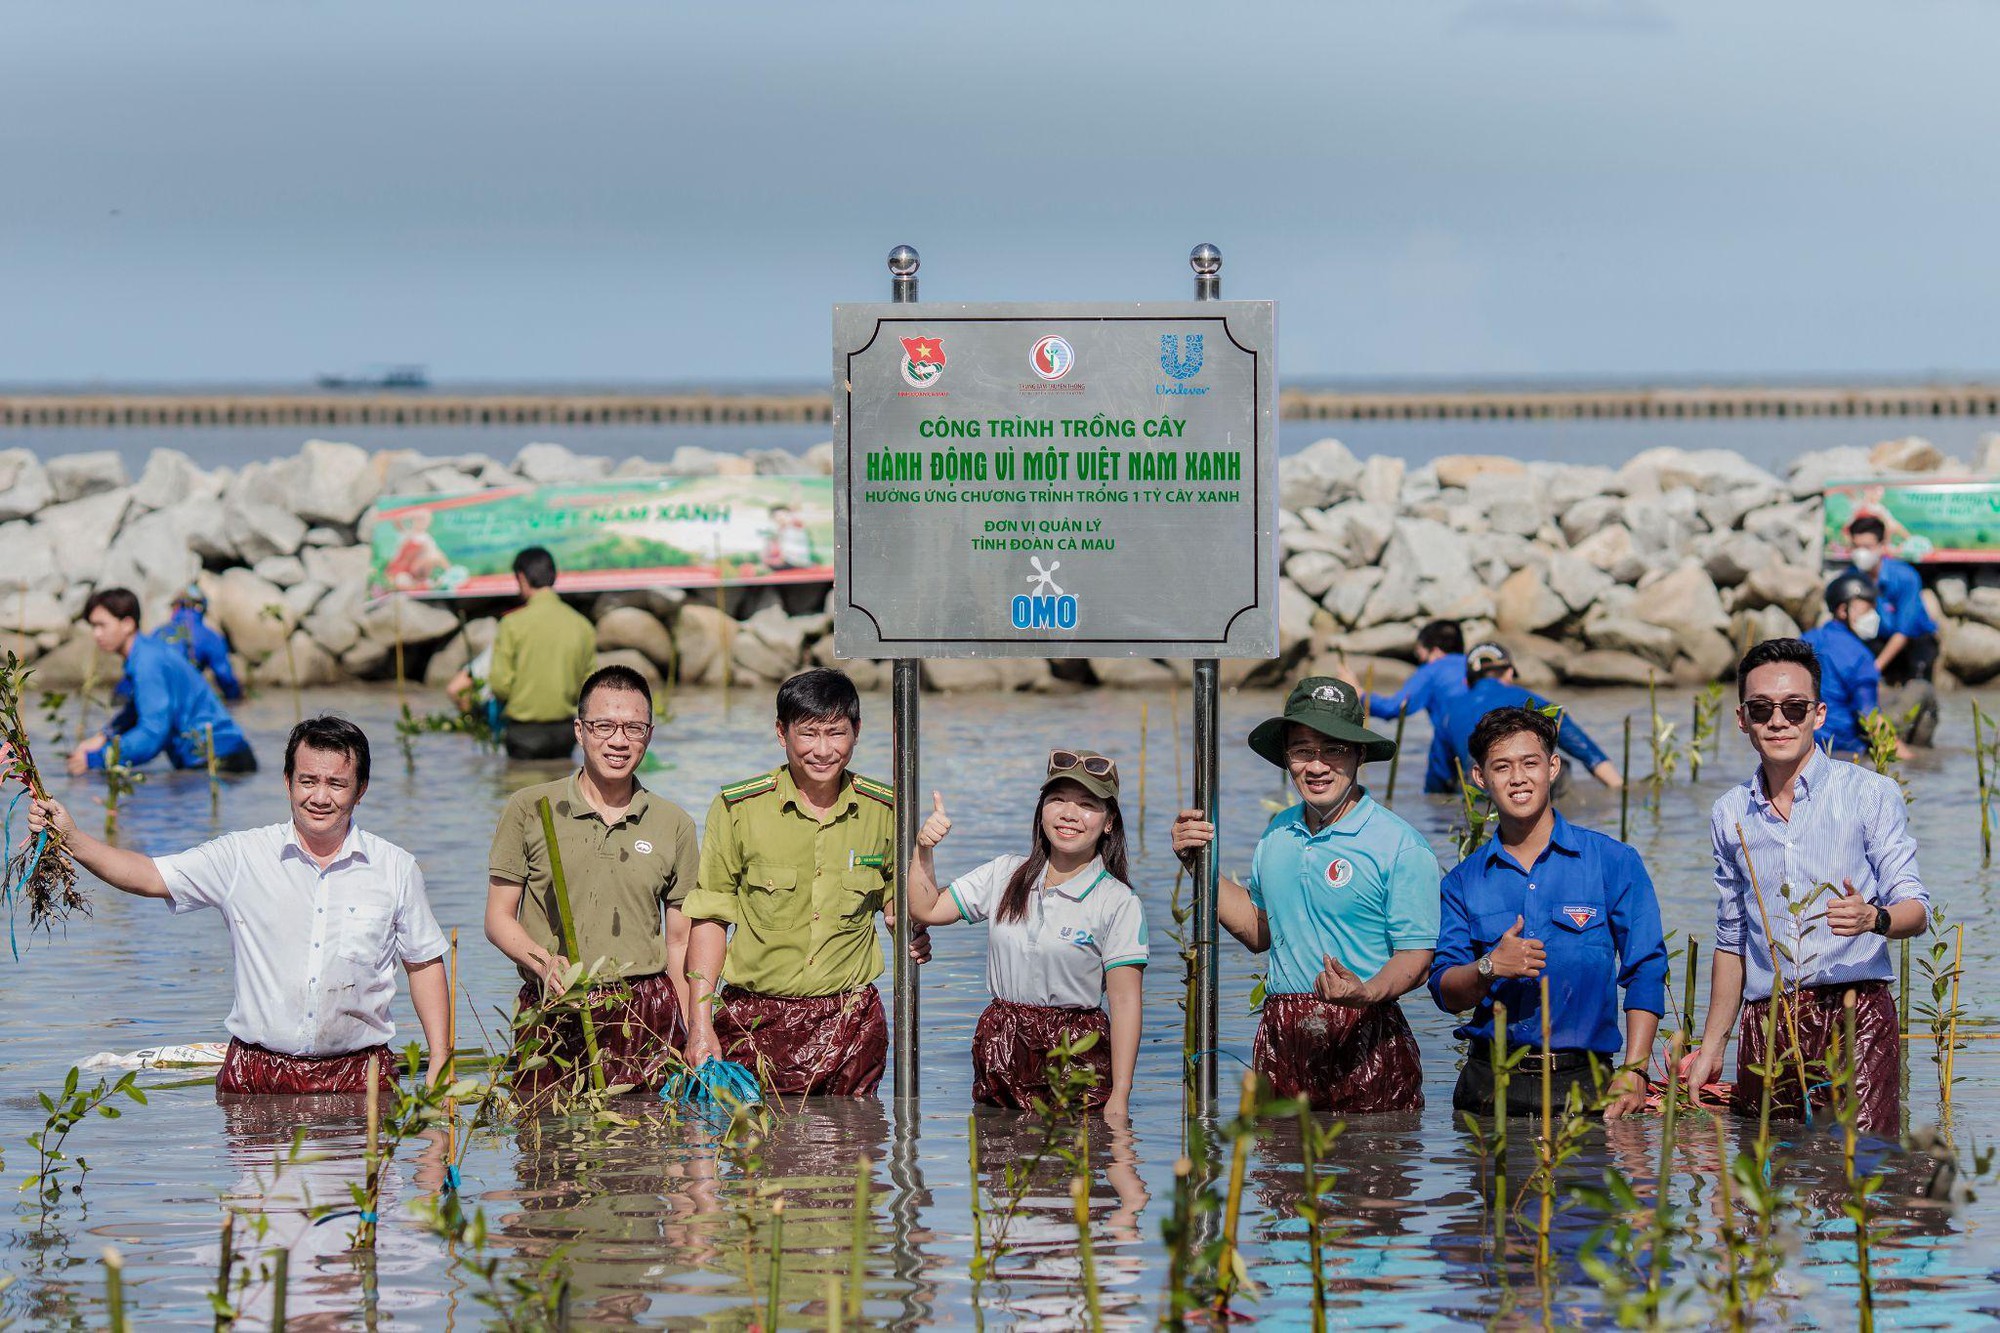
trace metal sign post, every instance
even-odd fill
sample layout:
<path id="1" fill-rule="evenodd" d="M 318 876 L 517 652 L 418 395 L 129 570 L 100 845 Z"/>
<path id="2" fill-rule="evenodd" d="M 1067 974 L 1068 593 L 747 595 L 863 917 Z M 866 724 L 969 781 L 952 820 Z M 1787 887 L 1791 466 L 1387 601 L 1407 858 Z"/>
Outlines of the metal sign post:
<path id="1" fill-rule="evenodd" d="M 894 1053 L 894 1097 L 902 1104 L 918 1096 L 919 1022 L 918 969 L 909 956 L 913 923 L 909 909 L 908 882 L 923 805 L 920 796 L 920 712 L 921 660 L 898 656 L 892 667 L 892 756 L 895 803 L 896 870 L 894 890 L 892 1041 Z M 901 244 L 891 251 L 886 262 L 892 275 L 891 300 L 898 305 L 917 302 L 919 255 L 914 248 Z"/>
<path id="2" fill-rule="evenodd" d="M 1217 842 L 1211 842 L 1196 858 L 1194 907 L 1195 1031 L 1194 1068 L 1187 1074 L 1194 1079 L 1196 1110 L 1203 1115 L 1212 1111 L 1217 1099 L 1217 1051 L 1219 1038 L 1218 927 L 1219 860 Z M 1192 670 L 1193 724 L 1193 800 L 1207 821 L 1219 831 L 1219 663 L 1214 657 L 1194 659 Z M 1195 273 L 1195 300 L 1220 300 L 1221 253 L 1215 246 L 1206 243 L 1194 247 L 1188 260 Z"/>

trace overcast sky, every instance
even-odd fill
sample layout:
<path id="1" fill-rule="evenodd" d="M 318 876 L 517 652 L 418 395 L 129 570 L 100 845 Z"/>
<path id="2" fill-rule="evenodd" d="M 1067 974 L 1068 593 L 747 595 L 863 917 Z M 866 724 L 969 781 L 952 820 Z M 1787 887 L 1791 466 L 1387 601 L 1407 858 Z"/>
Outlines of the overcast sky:
<path id="1" fill-rule="evenodd" d="M 707 4 L 450 0 L 3 0 L 0 25 L 0 381 L 293 380 L 381 361 L 424 362 L 437 379 L 678 381 L 824 378 L 831 302 L 885 298 L 884 252 L 902 240 L 920 247 L 924 297 L 943 300 L 1184 298 L 1193 243 L 1222 246 L 1225 295 L 1278 300 L 1282 375 L 1503 377 L 2000 372 L 1999 170 L 1999 4 L 1966 0 L 1662 0 L 1373 0 L 1369 3 Z"/>

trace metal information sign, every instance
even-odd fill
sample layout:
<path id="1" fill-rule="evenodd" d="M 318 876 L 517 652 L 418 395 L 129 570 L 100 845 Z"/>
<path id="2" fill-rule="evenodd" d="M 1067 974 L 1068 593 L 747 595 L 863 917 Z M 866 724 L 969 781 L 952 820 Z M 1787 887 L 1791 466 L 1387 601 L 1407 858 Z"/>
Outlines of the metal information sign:
<path id="1" fill-rule="evenodd" d="M 1278 651 L 1275 309 L 1270 301 L 1133 304 L 845 304 L 834 307 L 836 652 L 846 658 L 1143 656 L 1170 658 L 1273 657 Z"/>

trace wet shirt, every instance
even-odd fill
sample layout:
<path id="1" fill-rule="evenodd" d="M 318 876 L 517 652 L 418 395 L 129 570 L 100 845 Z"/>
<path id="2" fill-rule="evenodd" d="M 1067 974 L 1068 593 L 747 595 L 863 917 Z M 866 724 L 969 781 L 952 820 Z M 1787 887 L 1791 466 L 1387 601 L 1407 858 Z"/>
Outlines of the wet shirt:
<path id="1" fill-rule="evenodd" d="M 1715 802 L 1710 819 L 1717 902 L 1715 949 L 1743 956 L 1745 1000 L 1768 999 L 1774 982 L 1770 934 L 1776 933 L 1787 984 L 1822 985 L 1893 978 L 1890 940 L 1870 932 L 1845 938 L 1834 934 L 1824 920 L 1825 898 L 1849 880 L 1867 901 L 1884 908 L 1906 901 L 1928 902 L 1900 787 L 1892 778 L 1815 751 L 1795 782 L 1790 819 L 1780 818 L 1764 791 L 1761 767 Z M 1789 904 L 1809 904 L 1795 914 Z"/>
<path id="2" fill-rule="evenodd" d="M 562 779 L 525 788 L 511 796 L 498 823 L 489 856 L 489 875 L 524 887 L 518 917 L 531 938 L 550 953 L 566 954 L 555 905 L 552 874 L 538 804 L 543 799 L 550 801 L 578 943 L 581 962 L 604 960 L 615 975 L 640 978 L 665 971 L 668 963 L 663 918 L 666 907 L 679 905 L 695 885 L 700 864 L 693 818 L 678 806 L 640 787 L 618 822 L 609 825 L 583 795 L 575 772 Z M 529 969 L 521 969 L 524 981 L 539 980 Z"/>
<path id="3" fill-rule="evenodd" d="M 1028 858 L 1009 854 L 999 857 L 952 881 L 946 888 L 965 922 L 988 922 L 987 983 L 994 998 L 1019 1004 L 1079 1008 L 1096 1007 L 1104 995 L 1106 973 L 1121 966 L 1146 966 L 1149 952 L 1143 906 L 1129 886 L 1109 874 L 1098 857 L 1060 885 L 1048 886 L 1046 868 L 1029 894 L 1026 915 L 1020 920 L 1000 921 L 996 916 L 1010 878 Z"/>
<path id="4" fill-rule="evenodd" d="M 553 589 L 538 589 L 522 607 L 502 617 L 494 642 L 489 690 L 504 703 L 507 719 L 528 723 L 564 722 L 575 715 L 581 685 L 595 667 L 595 630 L 588 619 L 564 603 Z"/>
<path id="5" fill-rule="evenodd" d="M 142 634 L 132 640 L 117 691 L 126 704 L 102 733 L 109 739 L 117 739 L 121 765 L 142 765 L 164 751 L 175 768 L 206 768 L 208 729 L 212 728 L 214 751 L 220 757 L 248 748 L 247 741 L 207 681 L 176 647 Z M 89 767 L 100 770 L 111 757 L 108 744 L 88 756 Z"/>
<path id="6" fill-rule="evenodd" d="M 875 926 L 894 877 L 894 798 L 890 787 L 847 773 L 838 796 L 822 818 L 807 811 L 787 766 L 724 788 L 710 808 L 704 830 L 698 886 L 682 906 L 689 918 L 734 924 L 722 973 L 725 983 L 766 995 L 801 997 L 841 994 L 872 984 L 884 971 L 884 957 Z"/>
<path id="7" fill-rule="evenodd" d="M 1470 749 L 1471 736 L 1479 721 L 1490 711 L 1511 706 L 1542 710 L 1552 707 L 1547 700 L 1522 687 L 1488 677 L 1470 686 L 1466 693 L 1447 705 L 1446 732 L 1452 755 L 1469 781 L 1475 764 Z M 1558 747 L 1589 770 L 1608 759 L 1604 752 L 1565 709 L 1561 714 L 1558 729 Z"/>
<path id="8" fill-rule="evenodd" d="M 1435 856 L 1417 830 L 1365 794 L 1342 819 L 1314 833 L 1307 828 L 1303 802 L 1274 816 L 1255 849 L 1247 889 L 1253 902 L 1267 917 L 1270 934 L 1267 991 L 1274 994 L 1312 993 L 1328 954 L 1365 979 L 1380 971 L 1396 951 L 1434 948 L 1438 938 L 1440 870 Z"/>
<path id="9" fill-rule="evenodd" d="M 1426 792 L 1452 792 L 1457 790 L 1445 724 L 1449 704 L 1466 693 L 1464 653 L 1447 654 L 1423 665 L 1394 694 L 1369 696 L 1369 711 L 1375 718 L 1394 719 L 1406 711 L 1426 713 L 1433 728 L 1425 778 Z"/>
<path id="10" fill-rule="evenodd" d="M 1881 634 L 1885 637 L 1899 633 L 1910 639 L 1936 634 L 1937 628 L 1922 600 L 1923 586 L 1921 576 L 1913 566 L 1896 557 L 1884 556 L 1872 577 L 1878 592 L 1877 606 L 1881 619 Z M 1850 565 L 1846 572 L 1861 573 L 1856 567 Z"/>
<path id="11" fill-rule="evenodd" d="M 322 1057 L 349 1053 L 392 1041 L 396 1030 L 390 1018 L 398 966 L 442 958 L 448 946 L 428 904 L 422 872 L 408 851 L 352 826 L 334 859 L 322 870 L 306 852 L 290 822 L 230 834 L 154 861 L 169 892 L 168 907 L 175 913 L 217 908 L 229 929 L 234 960 L 234 1000 L 226 1025 L 234 1038 L 290 1055 Z"/>
<path id="12" fill-rule="evenodd" d="M 176 648 L 200 671 L 205 671 L 212 676 L 224 699 L 233 701 L 242 698 L 242 687 L 234 672 L 226 639 L 206 623 L 199 612 L 190 607 L 184 607 L 174 612 L 168 623 L 154 632 L 152 636 Z"/>
<path id="13" fill-rule="evenodd" d="M 1551 1049 L 1620 1055 L 1623 1048 L 1622 1010 L 1664 1013 L 1667 954 L 1656 893 L 1638 852 L 1599 832 L 1572 825 L 1558 812 L 1548 846 L 1525 868 L 1494 838 L 1446 876 L 1442 888 L 1441 928 L 1429 982 L 1432 997 L 1449 1012 L 1440 992 L 1444 972 L 1483 957 L 1520 918 L 1522 937 L 1543 942 L 1550 993 Z M 1492 1040 L 1494 1002 L 1506 1005 L 1509 1046 L 1541 1044 L 1540 980 L 1495 978 L 1456 1037 L 1483 1042 Z"/>
<path id="14" fill-rule="evenodd" d="M 1880 675 L 1871 648 L 1843 622 L 1830 621 L 1801 635 L 1818 656 L 1820 668 L 1820 694 L 1826 705 L 1826 721 L 1815 733 L 1815 741 L 1836 751 L 1865 753 L 1869 746 L 1858 719 L 1877 708 Z"/>

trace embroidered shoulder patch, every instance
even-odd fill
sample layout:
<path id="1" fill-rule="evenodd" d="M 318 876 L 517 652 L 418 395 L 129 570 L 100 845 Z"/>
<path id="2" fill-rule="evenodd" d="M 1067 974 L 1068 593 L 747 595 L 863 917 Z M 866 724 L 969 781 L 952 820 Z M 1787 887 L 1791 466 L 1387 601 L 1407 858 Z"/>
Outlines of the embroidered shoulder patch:
<path id="1" fill-rule="evenodd" d="M 889 806 L 893 806 L 895 799 L 893 788 L 889 786 L 859 775 L 853 775 L 853 787 L 857 793 Z"/>
<path id="2" fill-rule="evenodd" d="M 727 804 L 733 805 L 751 797 L 776 790 L 777 780 L 775 773 L 767 773 L 757 777 L 730 784 L 723 785 L 720 790 L 723 798 Z"/>

